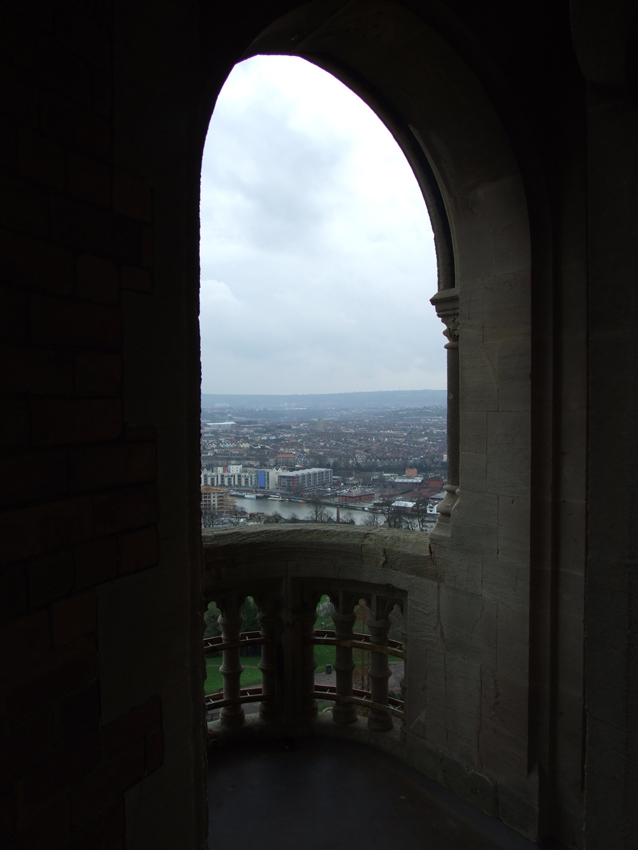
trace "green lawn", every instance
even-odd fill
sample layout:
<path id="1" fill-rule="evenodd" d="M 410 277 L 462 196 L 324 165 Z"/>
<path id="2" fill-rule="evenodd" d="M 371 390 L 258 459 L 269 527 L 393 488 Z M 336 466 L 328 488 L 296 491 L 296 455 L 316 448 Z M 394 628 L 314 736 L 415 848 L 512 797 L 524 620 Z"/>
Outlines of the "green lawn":
<path id="1" fill-rule="evenodd" d="M 204 686 L 204 694 L 210 694 L 217 693 L 223 690 L 223 678 L 219 670 L 222 658 L 211 658 L 206 661 L 207 675 Z M 241 663 L 244 669 L 241 676 L 241 683 L 242 687 L 248 687 L 260 684 L 262 680 L 262 675 L 258 667 L 260 659 L 258 656 L 241 657 Z"/>

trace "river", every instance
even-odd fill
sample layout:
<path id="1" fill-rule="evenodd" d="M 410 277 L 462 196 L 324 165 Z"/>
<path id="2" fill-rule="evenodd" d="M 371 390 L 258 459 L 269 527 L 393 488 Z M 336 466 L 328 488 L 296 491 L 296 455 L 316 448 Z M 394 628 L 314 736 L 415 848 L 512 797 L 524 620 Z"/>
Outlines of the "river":
<path id="1" fill-rule="evenodd" d="M 281 501 L 266 499 L 248 499 L 237 496 L 236 501 L 237 508 L 246 510 L 248 512 L 260 512 L 270 515 L 277 513 L 286 518 L 291 517 L 294 513 L 301 519 L 309 519 L 312 513 L 311 509 L 306 504 L 286 501 Z M 350 509 L 339 506 L 341 521 L 354 519 L 355 524 L 363 525 L 368 512 Z M 327 512 L 336 520 L 336 508 L 329 506 L 325 506 Z"/>

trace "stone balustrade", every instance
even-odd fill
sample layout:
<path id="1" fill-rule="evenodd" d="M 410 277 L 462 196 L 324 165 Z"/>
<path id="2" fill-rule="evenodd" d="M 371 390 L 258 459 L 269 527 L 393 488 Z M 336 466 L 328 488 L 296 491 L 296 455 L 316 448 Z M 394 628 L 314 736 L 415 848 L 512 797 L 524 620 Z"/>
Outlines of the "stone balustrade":
<path id="1" fill-rule="evenodd" d="M 240 730 L 247 724 L 243 705 L 259 702 L 259 722 L 281 735 L 310 730 L 317 719 L 317 700 L 332 702 L 332 725 L 341 728 L 364 722 L 369 732 L 406 732 L 409 712 L 406 644 L 415 585 L 434 569 L 427 551 L 427 536 L 390 529 L 371 529 L 346 526 L 304 525 L 204 531 L 204 593 L 206 601 L 214 600 L 220 610 L 221 636 L 205 640 L 205 652 L 222 652 L 223 691 L 205 696 L 207 709 L 220 712 L 215 727 L 228 732 Z M 262 685 L 242 689 L 240 652 L 247 646 L 261 646 Z M 335 685 L 315 683 L 315 645 L 335 646 Z M 247 596 L 252 596 L 259 608 L 260 632 L 241 633 L 241 604 Z M 317 602 L 327 593 L 334 605 L 334 630 L 315 630 Z M 389 694 L 390 662 L 392 655 L 405 662 L 400 696 Z M 369 658 L 365 687 L 354 681 L 355 651 Z M 391 612 L 397 605 L 403 616 L 401 640 L 390 640 Z M 355 632 L 356 606 L 363 606 L 368 633 Z"/>

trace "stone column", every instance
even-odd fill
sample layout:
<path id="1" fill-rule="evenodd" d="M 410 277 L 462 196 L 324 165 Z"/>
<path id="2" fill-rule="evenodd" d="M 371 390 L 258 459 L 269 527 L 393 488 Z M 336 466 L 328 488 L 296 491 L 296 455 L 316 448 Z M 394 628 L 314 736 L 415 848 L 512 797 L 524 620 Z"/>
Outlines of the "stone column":
<path id="1" fill-rule="evenodd" d="M 372 702 L 376 704 L 371 707 L 368 719 L 368 728 L 372 731 L 387 731 L 392 729 L 393 723 L 392 716 L 388 709 L 388 682 L 390 675 L 387 653 L 372 651 L 369 676 L 371 681 L 371 692 Z M 382 600 L 375 600 L 374 609 L 377 619 L 368 619 L 368 625 L 372 646 L 387 647 L 390 621 L 387 615 L 388 607 Z"/>
<path id="2" fill-rule="evenodd" d="M 280 614 L 282 603 L 274 594 L 260 594 L 257 600 L 260 608 L 258 617 L 260 624 L 262 637 L 267 638 L 268 642 L 262 645 L 261 656 L 259 667 L 262 673 L 262 685 L 263 699 L 260 705 L 259 714 L 261 719 L 267 722 L 275 721 L 281 717 L 283 709 L 281 687 L 281 674 L 277 662 L 279 648 L 279 639 L 282 629 L 282 622 Z"/>
<path id="3" fill-rule="evenodd" d="M 408 637 L 407 620 L 407 616 L 406 605 L 402 607 L 403 620 L 403 628 L 401 632 L 401 637 L 403 645 L 403 650 L 405 654 L 403 675 L 400 682 L 404 706 L 403 707 L 403 718 L 400 732 L 404 738 L 407 734 L 408 729 L 407 710 L 408 700 L 407 696 L 408 668 L 407 641 Z"/>
<path id="4" fill-rule="evenodd" d="M 244 709 L 239 703 L 241 684 L 241 674 L 243 670 L 240 660 L 240 650 L 239 645 L 242 621 L 241 607 L 245 597 L 232 593 L 220 597 L 216 601 L 221 613 L 218 621 L 221 627 L 223 643 L 233 645 L 223 650 L 223 659 L 220 671 L 223 677 L 223 686 L 224 700 L 233 700 L 232 704 L 222 707 L 220 714 L 220 721 L 222 725 L 231 728 L 237 728 L 242 726 L 245 718 Z"/>
<path id="5" fill-rule="evenodd" d="M 353 695 L 353 672 L 355 665 L 353 659 L 353 651 L 351 646 L 337 646 L 335 654 L 336 692 L 338 698 L 335 703 L 333 710 L 333 719 L 335 723 L 346 724 L 356 722 L 357 718 L 356 705 L 339 700 Z M 335 635 L 338 640 L 352 641 L 355 616 L 353 608 L 353 597 L 349 594 L 340 593 L 337 602 L 335 611 L 332 618 L 335 628 Z"/>
<path id="6" fill-rule="evenodd" d="M 445 346 L 447 350 L 447 405 L 448 483 L 444 485 L 445 497 L 439 506 L 437 524 L 432 534 L 449 536 L 451 512 L 457 502 L 459 489 L 460 445 L 459 422 L 460 418 L 459 395 L 459 314 L 458 293 L 456 289 L 439 290 L 430 300 L 435 308 L 438 316 L 444 323 L 446 328 L 443 332 L 448 341 Z"/>

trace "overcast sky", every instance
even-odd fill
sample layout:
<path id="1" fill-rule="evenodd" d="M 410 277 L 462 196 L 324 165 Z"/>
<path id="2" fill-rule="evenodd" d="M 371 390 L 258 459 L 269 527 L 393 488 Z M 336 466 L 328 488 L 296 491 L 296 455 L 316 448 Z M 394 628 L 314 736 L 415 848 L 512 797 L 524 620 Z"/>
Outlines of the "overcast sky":
<path id="1" fill-rule="evenodd" d="M 202 169 L 201 228 L 201 318 L 203 393 L 316 393 L 446 387 L 443 327 L 428 300 L 436 290 L 436 262 L 429 218 L 413 173 L 389 131 L 360 99 L 332 76 L 303 60 L 291 57 L 256 57 L 236 66 L 222 90 L 209 127 Z"/>

